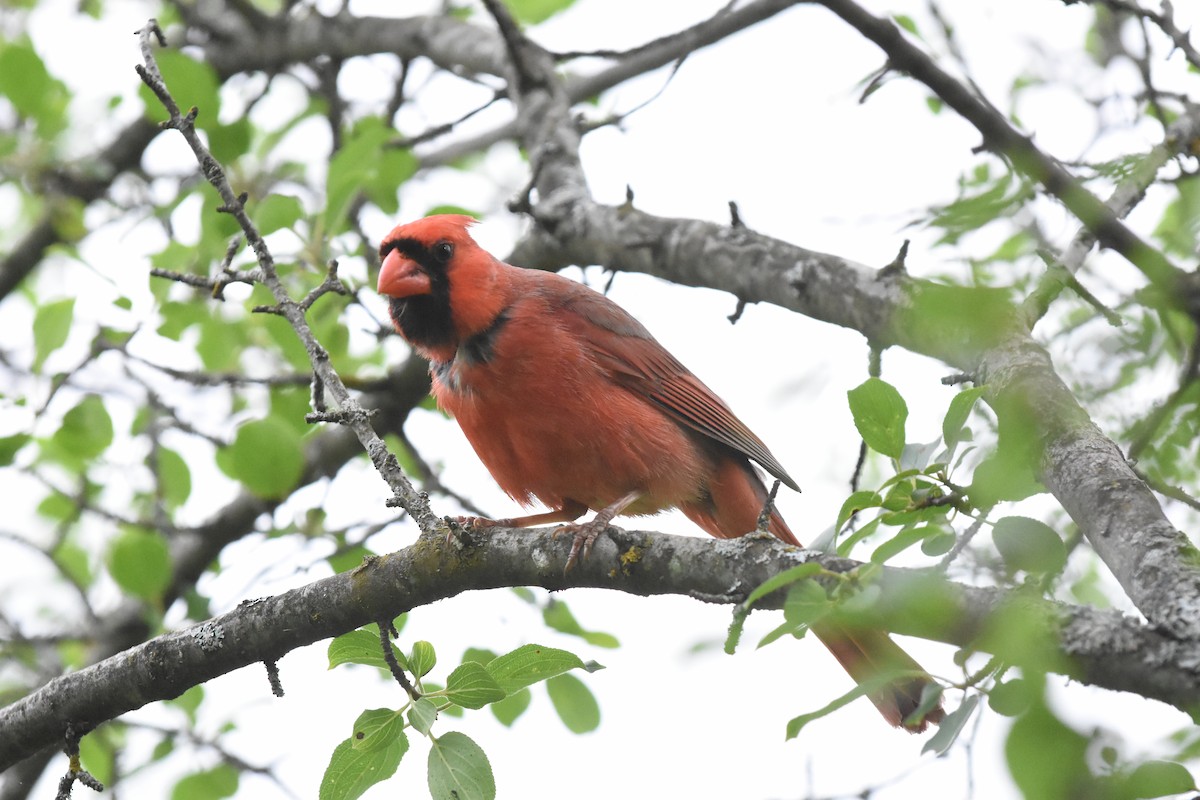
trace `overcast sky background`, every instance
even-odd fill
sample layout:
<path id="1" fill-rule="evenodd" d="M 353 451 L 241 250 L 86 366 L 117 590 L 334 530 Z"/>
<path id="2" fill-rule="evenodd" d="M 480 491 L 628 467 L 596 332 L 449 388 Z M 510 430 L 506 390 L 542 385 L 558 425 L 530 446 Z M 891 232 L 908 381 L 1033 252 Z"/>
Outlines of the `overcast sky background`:
<path id="1" fill-rule="evenodd" d="M 850 794 L 889 781 L 879 798 L 964 797 L 973 779 L 976 798 L 1016 797 L 1002 759 L 1007 720 L 985 712 L 974 736 L 974 757 L 961 745 L 937 763 L 918 754 L 924 740 L 889 729 L 864 699 L 784 742 L 784 726 L 791 717 L 820 707 L 852 686 L 830 656 L 814 641 L 782 642 L 757 652 L 752 645 L 777 623 L 777 614 L 754 614 L 736 657 L 719 652 L 731 611 L 678 598 L 645 599 L 598 591 L 571 591 L 564 596 L 585 628 L 614 632 L 623 646 L 608 652 L 543 629 L 538 612 L 507 591 L 470 594 L 417 611 L 402 635 L 405 645 L 424 637 L 436 645 L 443 677 L 468 645 L 506 651 L 530 640 L 567 648 L 609 667 L 584 679 L 599 700 L 604 720 L 596 733 L 576 737 L 559 724 L 539 687 L 530 710 L 509 732 L 483 711 L 438 726 L 468 732 L 489 754 L 501 798 L 615 797 L 780 798 Z M 596 200 L 618 204 L 631 184 L 637 207 L 658 215 L 727 221 L 727 201 L 736 200 L 746 225 L 766 234 L 877 267 L 891 261 L 904 238 L 910 238 L 909 270 L 928 277 L 957 269 L 927 231 L 906 227 L 926 207 L 952 199 L 957 177 L 983 159 L 970 153 L 980 136 L 953 114 L 928 114 L 922 87 L 894 79 L 860 105 L 860 81 L 884 62 L 878 50 L 821 7 L 801 6 L 689 57 L 658 98 L 616 127 L 588 135 L 582 152 Z M 761 436 L 804 489 L 801 495 L 782 490 L 778 506 L 804 541 L 831 525 L 845 496 L 858 450 L 845 392 L 866 378 L 867 347 L 861 336 L 764 305 L 752 305 L 730 326 L 735 299 L 719 292 L 673 287 L 642 275 L 620 274 L 609 293 L 718 393 Z M 272 698 L 260 667 L 212 680 L 200 727 L 211 735 L 229 718 L 239 724 L 226 746 L 252 763 L 275 763 L 296 797 L 313 797 L 330 754 L 362 709 L 400 704 L 400 691 L 365 668 L 326 670 L 324 643 L 287 655 L 280 663 L 287 697 Z M 1079 47 L 1092 12 L 1049 0 L 946 3 L 976 81 L 998 102 L 1024 69 L 1069 76 L 1092 70 Z M 109 3 L 105 21 L 73 16 L 71 0 L 55 0 L 39 11 L 35 37 L 51 71 L 78 91 L 78 110 L 103 115 L 109 93 L 136 92 L 137 30 L 148 13 L 141 3 Z M 709 17 L 723 2 L 658 3 L 630 0 L 579 0 L 572 9 L 533 29 L 533 38 L 554 51 L 629 47 Z M 289 541 L 251 536 L 226 550 L 223 573 L 202 585 L 219 614 L 246 598 L 280 593 L 328 574 L 311 549 L 297 557 Z M 436 170 L 405 188 L 399 220 L 369 216 L 367 229 L 377 240 L 392 226 L 445 202 L 490 211 L 513 195 L 528 180 L 514 146 L 500 146 L 472 173 Z M 152 317 L 147 255 L 162 246 L 150 225 L 122 224 L 91 238 L 84 253 L 96 273 L 63 266 L 64 293 L 124 293 L 136 300 L 132 314 Z M 1040 146 L 1060 158 L 1103 157 L 1122 147 L 1147 150 L 1157 132 L 1148 126 L 1093 145 L 1094 112 L 1069 90 L 1048 86 L 1025 94 L 1018 111 Z M 1052 681 L 1057 706 L 1078 730 L 1117 729 L 1133 744 L 1127 756 L 1189 722 L 1181 712 L 1144 700 Z M 407 427 L 425 458 L 444 465 L 443 480 L 498 516 L 514 513 L 451 422 L 418 412 Z M 883 372 L 909 399 L 909 442 L 935 439 L 952 392 L 937 381 L 950 370 L 924 358 L 888 351 Z M 385 516 L 386 485 L 359 463 L 304 497 L 323 498 L 331 526 Z M 480 96 L 447 79 L 427 85 L 420 94 L 419 114 L 440 123 L 473 106 Z M 415 736 L 396 777 L 367 793 L 369 798 L 425 796 L 425 745 Z M 390 95 L 395 67 L 381 57 L 348 66 L 342 80 L 366 97 Z M 616 88 L 589 114 L 632 109 L 664 88 L 666 68 Z M 475 228 L 478 241 L 497 255 L 507 254 L 524 223 L 498 213 Z M 188 510 L 199 522 L 228 483 L 220 474 L 194 473 L 197 483 Z M 934 674 L 956 677 L 951 648 L 905 641 Z M 190 157 L 178 136 L 163 136 L 152 146 L 147 163 L 187 166 Z M 142 777 L 149 788 L 213 759 L 175 756 Z M 413 14 L 437 3 L 350 3 L 362 14 Z M 910 14 L 931 31 L 923 2 L 864 3 L 873 11 Z M 629 523 L 675 533 L 699 533 L 680 515 Z M 371 542 L 379 550 L 408 545 L 415 532 L 397 524 Z M 246 775 L 238 798 L 279 797 L 274 784 Z M 298 151 L 329 147 L 314 123 L 288 141 Z M 99 144 L 140 106 L 134 99 L 93 131 Z M 375 265 L 347 258 L 342 272 L 372 285 Z M 456 136 L 489 128 L 506 115 L 500 107 L 471 121 Z M 1140 82 L 1131 65 L 1104 78 L 1134 93 Z M 254 111 L 266 115 L 290 102 L 286 89 Z M 163 722 L 174 712 L 148 707 L 130 718 Z M 1054 240 L 1065 245 L 1076 228 L 1062 215 Z M 1113 283 L 1131 280 L 1128 266 L 1110 258 Z M 594 268 L 567 273 L 601 285 L 607 278 Z M 352 332 L 366 325 L 357 308 L 346 316 Z M 30 508 L 15 500 L 14 510 L 39 528 Z M 982 253 L 996 244 L 985 236 L 971 244 Z M 35 796 L 49 796 L 53 769 Z M 454 513 L 452 503 L 437 501 L 436 511 Z M 402 342 L 386 344 L 401 359 Z M 37 572 L 11 580 L 37 582 Z"/>

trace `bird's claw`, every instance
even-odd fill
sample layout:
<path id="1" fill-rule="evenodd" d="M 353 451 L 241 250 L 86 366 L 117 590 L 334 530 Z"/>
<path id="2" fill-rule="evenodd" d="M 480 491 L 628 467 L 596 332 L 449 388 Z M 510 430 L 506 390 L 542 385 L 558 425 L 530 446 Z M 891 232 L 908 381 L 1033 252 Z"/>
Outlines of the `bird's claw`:
<path id="1" fill-rule="evenodd" d="M 556 539 L 567 532 L 573 535 L 572 546 L 564 570 L 564 575 L 568 574 L 577 564 L 581 556 L 585 559 L 589 557 L 595 540 L 608 526 L 608 521 L 594 519 L 586 523 L 569 523 L 556 528 L 551 534 L 552 538 Z"/>
<path id="2" fill-rule="evenodd" d="M 446 539 L 446 546 L 450 544 L 456 533 L 460 532 L 471 533 L 477 533 L 503 524 L 503 521 L 493 520 L 489 518 L 473 516 L 457 516 L 455 517 L 447 517 L 448 527 Z"/>

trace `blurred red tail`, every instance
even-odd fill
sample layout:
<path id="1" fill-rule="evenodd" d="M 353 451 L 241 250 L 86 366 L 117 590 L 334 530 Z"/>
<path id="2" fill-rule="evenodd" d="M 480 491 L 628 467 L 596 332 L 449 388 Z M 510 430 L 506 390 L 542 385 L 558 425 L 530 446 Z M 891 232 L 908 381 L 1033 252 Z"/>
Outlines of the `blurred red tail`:
<path id="1" fill-rule="evenodd" d="M 891 673 L 908 673 L 869 693 L 868 697 L 891 725 L 915 732 L 923 731 L 930 722 L 939 723 L 944 715 L 940 705 L 926 713 L 923 719 L 907 726 L 903 721 L 918 708 L 923 689 L 933 681 L 915 660 L 880 630 L 849 630 L 837 624 L 820 623 L 813 626 L 813 632 L 857 683 L 866 683 Z M 734 538 L 753 531 L 768 495 L 762 481 L 748 462 L 727 458 L 719 464 L 709 485 L 707 502 L 684 506 L 682 511 L 703 530 L 718 538 Z M 786 544 L 801 545 L 782 517 L 772 509 L 768 530 Z"/>

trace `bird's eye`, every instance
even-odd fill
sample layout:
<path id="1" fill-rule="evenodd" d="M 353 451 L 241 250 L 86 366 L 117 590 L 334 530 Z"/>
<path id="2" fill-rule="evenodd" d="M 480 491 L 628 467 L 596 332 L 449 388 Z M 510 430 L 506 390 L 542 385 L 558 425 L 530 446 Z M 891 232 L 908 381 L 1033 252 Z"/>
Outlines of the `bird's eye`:
<path id="1" fill-rule="evenodd" d="M 433 255 L 438 262 L 444 264 L 449 261 L 453 254 L 453 245 L 449 242 L 443 241 L 437 243 L 433 249 Z"/>

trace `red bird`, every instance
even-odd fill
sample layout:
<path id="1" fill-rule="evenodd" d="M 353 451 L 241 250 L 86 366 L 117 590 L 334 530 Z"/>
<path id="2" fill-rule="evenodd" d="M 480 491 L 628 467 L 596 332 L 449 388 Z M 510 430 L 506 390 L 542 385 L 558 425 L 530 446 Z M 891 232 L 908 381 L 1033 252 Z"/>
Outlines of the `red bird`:
<path id="1" fill-rule="evenodd" d="M 499 486 L 523 507 L 539 501 L 551 510 L 514 519 L 475 521 L 482 526 L 522 527 L 547 523 L 571 523 L 591 508 L 598 513 L 591 523 L 560 527 L 575 533 L 572 561 L 618 514 L 645 515 L 676 507 L 708 533 L 721 539 L 753 532 L 768 493 L 751 460 L 794 490 L 799 488 L 757 436 L 716 395 L 658 343 L 637 320 L 600 293 L 554 273 L 518 268 L 501 262 L 478 246 L 467 231 L 474 219 L 461 215 L 436 215 L 394 228 L 382 241 L 378 291 L 389 298 L 389 312 L 399 333 L 431 363 L 432 391 L 440 407 L 452 414 Z M 846 631 L 825 623 L 813 629 L 855 680 L 862 683 L 890 670 L 908 673 L 869 695 L 889 723 L 916 731 L 941 718 L 940 707 L 906 725 L 930 679 L 913 659 L 881 631 Z M 800 545 L 781 516 L 772 510 L 768 530 L 787 544 Z"/>

